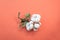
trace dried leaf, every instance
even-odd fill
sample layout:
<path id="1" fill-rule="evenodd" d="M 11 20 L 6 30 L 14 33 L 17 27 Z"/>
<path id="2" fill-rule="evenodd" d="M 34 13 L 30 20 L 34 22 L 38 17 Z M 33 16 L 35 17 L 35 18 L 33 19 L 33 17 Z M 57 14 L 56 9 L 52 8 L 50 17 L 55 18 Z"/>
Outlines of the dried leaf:
<path id="1" fill-rule="evenodd" d="M 27 22 L 26 21 L 22 23 L 22 27 L 25 27 Z"/>

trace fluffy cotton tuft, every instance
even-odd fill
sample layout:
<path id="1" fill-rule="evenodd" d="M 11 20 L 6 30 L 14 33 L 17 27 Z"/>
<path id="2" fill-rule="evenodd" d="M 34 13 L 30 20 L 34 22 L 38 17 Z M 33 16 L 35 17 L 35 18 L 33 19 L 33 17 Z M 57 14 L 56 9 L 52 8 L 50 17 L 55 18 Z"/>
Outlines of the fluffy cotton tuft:
<path id="1" fill-rule="evenodd" d="M 34 28 L 39 28 L 40 26 L 40 24 L 35 23 L 34 26 Z"/>
<path id="2" fill-rule="evenodd" d="M 26 24 L 26 30 L 29 31 L 33 29 L 35 31 L 39 30 L 38 29 L 41 25 L 41 23 L 39 22 L 41 18 L 42 17 L 38 14 L 33 14 L 31 18 L 31 21 Z"/>
<path id="3" fill-rule="evenodd" d="M 31 31 L 29 30 L 33 29 L 33 24 L 28 22 L 26 25 L 26 26 L 27 31 Z"/>
<path id="4" fill-rule="evenodd" d="M 35 22 L 39 22 L 41 17 L 39 14 L 33 14 L 31 18 L 32 21 Z"/>

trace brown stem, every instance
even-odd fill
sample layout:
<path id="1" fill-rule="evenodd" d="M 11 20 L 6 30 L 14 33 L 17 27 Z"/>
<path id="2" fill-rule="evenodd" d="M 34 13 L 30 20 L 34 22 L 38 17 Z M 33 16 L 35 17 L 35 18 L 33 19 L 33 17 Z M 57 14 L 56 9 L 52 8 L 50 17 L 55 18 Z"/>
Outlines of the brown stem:
<path id="1" fill-rule="evenodd" d="M 21 19 L 23 18 L 20 18 L 20 12 L 18 12 L 18 19 L 22 20 Z"/>

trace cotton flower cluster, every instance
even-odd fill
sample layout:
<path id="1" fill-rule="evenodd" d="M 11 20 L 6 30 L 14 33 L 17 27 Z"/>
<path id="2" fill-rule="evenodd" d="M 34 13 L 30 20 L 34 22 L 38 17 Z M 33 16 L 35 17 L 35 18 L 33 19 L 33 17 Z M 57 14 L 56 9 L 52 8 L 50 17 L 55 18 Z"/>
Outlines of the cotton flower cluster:
<path id="1" fill-rule="evenodd" d="M 41 17 L 39 14 L 34 14 L 31 16 L 30 17 L 30 13 L 27 13 L 24 18 L 21 18 L 20 16 L 20 12 L 18 12 L 18 19 L 20 19 L 19 27 L 20 29 L 21 25 L 20 27 L 21 24 L 23 28 L 24 26 L 25 27 L 27 31 L 34 30 L 32 31 L 37 31 L 41 25 L 40 21 Z"/>
<path id="2" fill-rule="evenodd" d="M 26 24 L 26 30 L 28 31 L 32 30 L 37 31 L 38 29 L 41 25 L 40 21 L 41 17 L 39 14 L 33 14 L 29 22 L 27 23 Z"/>

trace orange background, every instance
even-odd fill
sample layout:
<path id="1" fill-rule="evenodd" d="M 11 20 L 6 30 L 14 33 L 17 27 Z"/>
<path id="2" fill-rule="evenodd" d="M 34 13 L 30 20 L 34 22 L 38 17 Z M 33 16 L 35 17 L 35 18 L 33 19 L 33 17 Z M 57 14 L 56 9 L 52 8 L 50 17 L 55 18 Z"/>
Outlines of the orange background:
<path id="1" fill-rule="evenodd" d="M 60 19 L 59 8 L 59 0 L 0 0 L 0 40 L 60 40 L 60 25 L 59 22 L 60 24 L 60 20 L 59 17 Z M 28 32 L 24 29 L 21 29 L 21 27 L 19 31 L 18 29 L 17 16 L 18 11 L 22 12 L 21 13 L 21 17 L 27 13 L 30 12 L 31 14 L 38 13 L 42 16 L 41 21 L 42 25 L 41 26 L 37 32 L 32 32 L 34 31 L 30 32 Z"/>

